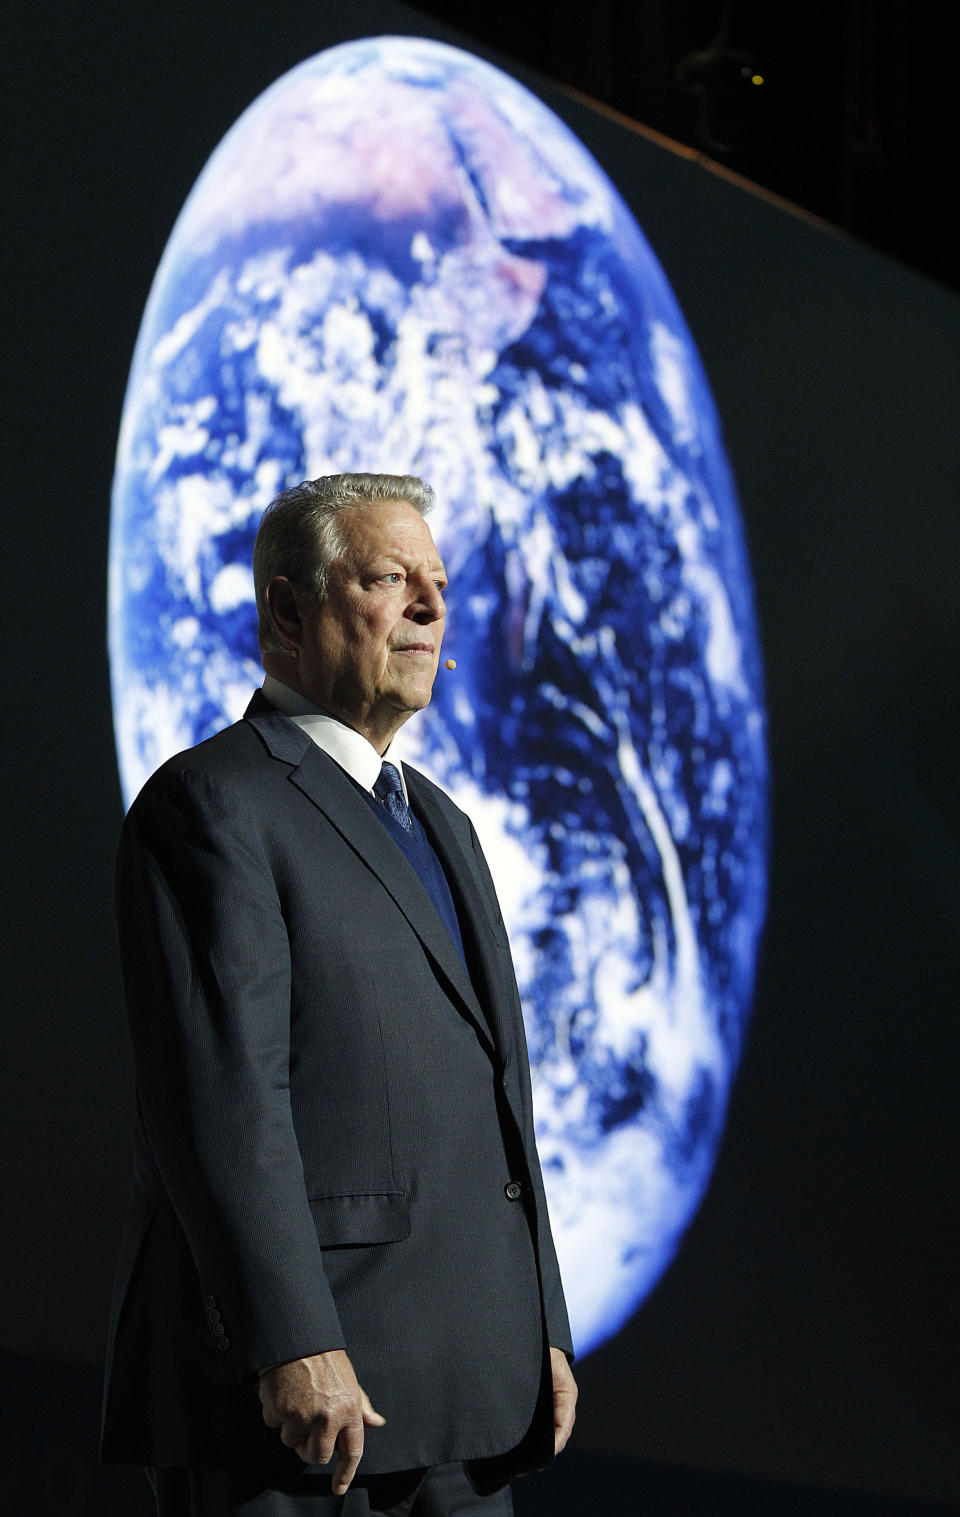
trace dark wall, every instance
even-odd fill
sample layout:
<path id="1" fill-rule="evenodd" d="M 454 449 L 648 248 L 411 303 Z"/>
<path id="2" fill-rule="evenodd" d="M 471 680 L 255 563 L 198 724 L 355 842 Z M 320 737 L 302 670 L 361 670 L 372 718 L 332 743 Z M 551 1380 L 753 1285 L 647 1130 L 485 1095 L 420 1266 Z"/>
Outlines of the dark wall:
<path id="1" fill-rule="evenodd" d="M 631 202 L 681 301 L 714 387 L 738 479 L 755 575 L 766 660 L 774 789 L 771 907 L 752 1033 L 715 1182 L 676 1262 L 652 1297 L 619 1337 L 583 1362 L 579 1450 L 911 1497 L 960 1501 L 956 1174 L 960 868 L 957 773 L 960 531 L 955 484 L 957 297 L 549 89 L 544 89 Z M 9 1401 L 30 1364 L 54 1386 L 98 1366 L 125 1183 L 131 1105 L 110 909 L 112 849 L 122 810 L 113 752 L 105 640 L 105 566 L 113 453 L 127 369 L 152 274 L 181 203 L 215 144 L 248 102 L 284 70 L 331 42 L 373 31 L 438 31 L 398 5 L 274 2 L 198 7 L 172 0 L 163 7 L 20 7 L 5 98 L 16 169 L 4 243 L 8 313 L 6 539 L 5 1011 L 0 1052 L 6 1223 L 0 1243 Z"/>

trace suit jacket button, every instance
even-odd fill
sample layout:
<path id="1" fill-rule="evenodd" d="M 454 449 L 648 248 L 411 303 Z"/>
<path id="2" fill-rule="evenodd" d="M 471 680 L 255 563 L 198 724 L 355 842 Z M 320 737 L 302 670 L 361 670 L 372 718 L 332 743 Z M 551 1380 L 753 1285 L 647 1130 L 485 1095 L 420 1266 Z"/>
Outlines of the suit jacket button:
<path id="1" fill-rule="evenodd" d="M 214 1308 L 217 1304 L 216 1298 L 212 1295 L 207 1295 L 204 1299 L 204 1305 L 208 1308 Z"/>
<path id="2" fill-rule="evenodd" d="M 213 1324 L 219 1323 L 221 1320 L 221 1313 L 215 1308 L 208 1308 L 207 1313 L 209 1321 Z"/>
<path id="3" fill-rule="evenodd" d="M 225 1329 L 222 1323 L 218 1322 L 212 1325 L 212 1330 L 215 1336 L 219 1339 L 223 1338 L 225 1335 Z"/>
<path id="4" fill-rule="evenodd" d="M 227 1350 L 230 1345 L 229 1337 L 223 1336 L 216 1339 L 216 1345 L 219 1350 Z"/>
<path id="5" fill-rule="evenodd" d="M 523 1185 L 519 1182 L 512 1179 L 505 1187 L 505 1195 L 509 1201 L 514 1202 L 520 1198 L 523 1192 Z"/>

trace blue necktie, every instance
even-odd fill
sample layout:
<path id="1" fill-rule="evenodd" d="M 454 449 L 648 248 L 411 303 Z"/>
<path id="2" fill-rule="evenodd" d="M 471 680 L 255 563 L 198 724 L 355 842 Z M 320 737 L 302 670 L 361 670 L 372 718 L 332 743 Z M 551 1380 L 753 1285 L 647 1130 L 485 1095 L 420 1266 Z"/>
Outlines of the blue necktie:
<path id="1" fill-rule="evenodd" d="M 413 824 L 411 815 L 404 796 L 401 778 L 398 769 L 392 764 L 385 761 L 382 765 L 380 774 L 373 788 L 375 794 L 394 818 L 404 829 L 407 833 L 413 834 Z"/>

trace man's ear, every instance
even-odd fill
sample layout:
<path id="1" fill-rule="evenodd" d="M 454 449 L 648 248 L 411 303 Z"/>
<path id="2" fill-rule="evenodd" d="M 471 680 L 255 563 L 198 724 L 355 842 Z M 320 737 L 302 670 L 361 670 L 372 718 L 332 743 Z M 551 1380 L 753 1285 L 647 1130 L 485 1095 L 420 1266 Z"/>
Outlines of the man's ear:
<path id="1" fill-rule="evenodd" d="M 302 620 L 295 589 L 291 581 L 286 576 L 277 576 L 268 583 L 265 590 L 265 598 L 276 635 L 285 653 L 297 658 L 302 638 Z"/>

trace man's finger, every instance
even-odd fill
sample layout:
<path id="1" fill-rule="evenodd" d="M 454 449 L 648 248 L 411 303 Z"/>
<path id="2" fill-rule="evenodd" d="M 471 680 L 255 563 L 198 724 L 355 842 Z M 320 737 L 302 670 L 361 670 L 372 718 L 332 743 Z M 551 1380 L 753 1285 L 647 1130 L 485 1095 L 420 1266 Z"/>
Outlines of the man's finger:
<path id="1" fill-rule="evenodd" d="M 352 1425 L 342 1429 L 337 1440 L 338 1456 L 332 1482 L 332 1493 L 341 1496 L 349 1488 L 363 1453 L 363 1428 L 361 1423 L 359 1427 Z"/>
<path id="2" fill-rule="evenodd" d="M 554 1420 L 555 1434 L 554 1451 L 556 1455 L 563 1450 L 569 1438 L 575 1421 L 578 1392 L 576 1384 L 565 1355 L 561 1349 L 551 1346 L 550 1352 L 553 1381 Z"/>
<path id="3" fill-rule="evenodd" d="M 335 1450 L 335 1433 L 328 1423 L 318 1419 L 311 1426 L 307 1434 L 297 1446 L 296 1450 L 300 1458 L 306 1463 L 321 1466 L 327 1465 L 332 1458 Z"/>
<path id="4" fill-rule="evenodd" d="M 306 1430 L 305 1424 L 299 1419 L 288 1417 L 279 1424 L 269 1424 L 273 1425 L 280 1425 L 280 1439 L 288 1447 L 295 1448 L 304 1441 Z"/>
<path id="5" fill-rule="evenodd" d="M 561 1452 L 567 1443 L 572 1432 L 575 1421 L 575 1397 L 559 1396 L 555 1398 L 554 1412 L 555 1428 L 555 1454 Z"/>

